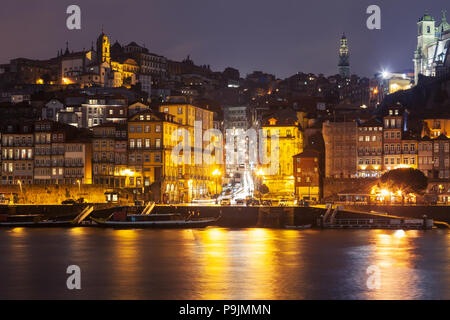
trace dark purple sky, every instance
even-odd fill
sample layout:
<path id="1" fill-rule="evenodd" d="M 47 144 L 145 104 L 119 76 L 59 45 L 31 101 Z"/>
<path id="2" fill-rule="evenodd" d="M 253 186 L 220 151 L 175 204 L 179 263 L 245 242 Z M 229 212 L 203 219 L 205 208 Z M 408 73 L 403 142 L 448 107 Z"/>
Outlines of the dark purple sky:
<path id="1" fill-rule="evenodd" d="M 413 51 L 416 45 L 417 21 L 427 9 L 439 22 L 442 8 L 450 10 L 449 0 L 420 1 L 416 0 L 312 0 L 163 0 L 37 0 L 2 0 L 0 15 L 0 63 L 6 63 L 13 57 L 45 58 L 56 55 L 57 49 L 65 47 L 65 42 L 69 41 L 71 51 L 89 48 L 100 32 L 103 24 L 105 32 L 113 39 L 125 44 L 131 41 L 146 45 L 152 52 L 166 56 L 170 59 L 181 60 L 189 54 L 196 64 L 210 64 L 213 70 L 221 71 L 228 66 L 239 68 L 242 77 L 255 69 L 273 73 L 282 78 L 300 71 L 304 72 L 323 73 L 327 75 L 336 73 L 338 42 L 343 31 L 349 39 L 352 73 L 369 76 L 383 68 L 396 72 L 412 67 Z M 66 7 L 71 4 L 80 5 L 82 12 L 82 31 L 69 31 L 66 27 Z M 366 7 L 374 3 L 381 7 L 382 29 L 371 31 L 366 28 Z"/>

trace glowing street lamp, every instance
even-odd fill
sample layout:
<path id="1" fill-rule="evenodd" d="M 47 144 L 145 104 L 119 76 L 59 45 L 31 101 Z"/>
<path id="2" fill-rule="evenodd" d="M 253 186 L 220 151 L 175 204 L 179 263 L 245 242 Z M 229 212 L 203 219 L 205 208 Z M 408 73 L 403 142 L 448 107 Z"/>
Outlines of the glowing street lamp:
<path id="1" fill-rule="evenodd" d="M 212 173 L 212 174 L 216 179 L 216 196 L 218 193 L 218 179 L 221 175 L 221 172 L 217 169 L 215 169 Z"/>

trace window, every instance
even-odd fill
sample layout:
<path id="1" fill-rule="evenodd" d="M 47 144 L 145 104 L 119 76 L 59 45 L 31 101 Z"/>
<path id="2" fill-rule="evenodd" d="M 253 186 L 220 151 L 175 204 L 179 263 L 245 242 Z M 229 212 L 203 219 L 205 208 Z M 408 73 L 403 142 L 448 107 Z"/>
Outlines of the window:
<path id="1" fill-rule="evenodd" d="M 135 146 L 135 140 L 134 139 L 130 139 L 130 147 L 132 150 Z"/>
<path id="2" fill-rule="evenodd" d="M 156 148 L 160 148 L 161 147 L 160 142 L 162 141 L 158 138 L 156 139 L 155 140 L 155 146 Z"/>
<path id="3" fill-rule="evenodd" d="M 155 128 L 155 132 L 157 133 L 161 132 L 161 125 L 156 125 Z"/>

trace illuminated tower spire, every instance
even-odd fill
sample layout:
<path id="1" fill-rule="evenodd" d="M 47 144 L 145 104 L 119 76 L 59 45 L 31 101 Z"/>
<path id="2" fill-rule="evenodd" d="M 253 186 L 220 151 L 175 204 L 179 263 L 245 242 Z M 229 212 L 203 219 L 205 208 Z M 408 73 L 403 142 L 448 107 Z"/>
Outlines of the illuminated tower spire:
<path id="1" fill-rule="evenodd" d="M 339 57 L 338 72 L 341 77 L 348 78 L 350 77 L 350 70 L 349 55 L 348 42 L 346 37 L 344 33 L 340 41 L 339 53 Z"/>

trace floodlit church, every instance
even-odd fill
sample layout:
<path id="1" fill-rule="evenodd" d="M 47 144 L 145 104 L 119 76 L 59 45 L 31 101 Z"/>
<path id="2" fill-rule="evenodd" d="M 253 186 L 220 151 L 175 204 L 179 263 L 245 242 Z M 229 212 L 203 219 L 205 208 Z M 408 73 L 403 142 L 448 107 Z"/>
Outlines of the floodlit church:
<path id="1" fill-rule="evenodd" d="M 437 25 L 435 19 L 427 13 L 418 21 L 418 44 L 414 54 L 415 82 L 417 85 L 419 73 L 428 76 L 436 76 L 450 70 L 450 24 L 447 23 L 445 10 L 443 9 L 441 23 Z"/>
<path id="2" fill-rule="evenodd" d="M 150 95 L 151 91 L 150 83 L 152 78 L 149 73 L 142 70 L 137 62 L 128 55 L 118 56 L 113 56 L 113 50 L 115 47 L 111 45 L 108 36 L 102 31 L 96 42 L 96 50 L 93 45 L 90 51 L 70 52 L 67 45 L 66 52 L 58 54 L 61 61 L 61 84 L 78 84 L 82 87 L 96 86 L 105 87 L 125 87 L 129 88 L 137 83 L 141 83 L 141 89 Z"/>

